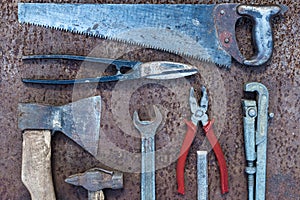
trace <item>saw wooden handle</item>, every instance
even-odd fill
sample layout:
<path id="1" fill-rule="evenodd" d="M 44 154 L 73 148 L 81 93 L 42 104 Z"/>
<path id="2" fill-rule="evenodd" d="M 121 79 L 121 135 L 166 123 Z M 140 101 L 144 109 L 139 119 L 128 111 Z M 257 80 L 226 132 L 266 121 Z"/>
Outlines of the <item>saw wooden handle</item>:
<path id="1" fill-rule="evenodd" d="M 23 138 L 22 166 L 22 181 L 29 191 L 31 195 L 32 200 L 55 200 L 55 193 L 52 179 L 51 164 L 51 132 L 47 130 L 32 130 L 28 131 L 24 131 Z"/>
<path id="2" fill-rule="evenodd" d="M 276 15 L 281 11 L 281 7 L 276 5 L 272 6 L 260 6 L 240 5 L 237 10 L 240 15 L 244 15 L 249 17 L 254 22 L 253 33 L 253 41 L 256 51 L 256 55 L 249 59 L 244 59 L 243 64 L 251 66 L 259 66 L 264 64 L 271 58 L 273 50 L 273 38 L 271 24 L 271 18 Z"/>
<path id="3" fill-rule="evenodd" d="M 227 4 L 219 4 L 215 7 L 214 11 L 215 25 L 218 35 L 219 41 L 223 49 L 229 54 L 237 61 L 242 64 L 250 66 L 259 66 L 264 64 L 271 58 L 273 50 L 273 39 L 271 23 L 271 19 L 276 15 L 284 13 L 287 9 L 287 7 L 282 5 L 280 6 L 275 5 L 271 6 L 249 5 L 245 5 L 237 3 Z M 252 58 L 247 59 L 240 51 L 236 36 L 236 22 L 243 17 L 250 18 L 253 22 L 253 31 L 252 36 L 253 44 L 255 49 L 255 53 Z"/>

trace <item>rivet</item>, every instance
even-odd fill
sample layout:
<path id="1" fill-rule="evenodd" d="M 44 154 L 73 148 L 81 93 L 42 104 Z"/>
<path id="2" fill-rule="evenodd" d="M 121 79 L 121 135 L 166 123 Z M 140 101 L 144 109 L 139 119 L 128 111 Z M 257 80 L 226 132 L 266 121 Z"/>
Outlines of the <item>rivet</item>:
<path id="1" fill-rule="evenodd" d="M 230 41 L 230 39 L 229 38 L 225 38 L 224 41 L 225 43 L 229 43 Z"/>
<path id="2" fill-rule="evenodd" d="M 249 108 L 248 115 L 251 117 L 255 117 L 256 115 L 256 110 L 252 108 L 250 110 Z"/>
<path id="3" fill-rule="evenodd" d="M 224 15 L 225 13 L 224 9 L 223 11 L 222 9 L 220 12 L 221 15 Z"/>
<path id="4" fill-rule="evenodd" d="M 274 113 L 269 113 L 269 117 L 270 119 L 274 118 L 275 113 L 274 115 Z"/>

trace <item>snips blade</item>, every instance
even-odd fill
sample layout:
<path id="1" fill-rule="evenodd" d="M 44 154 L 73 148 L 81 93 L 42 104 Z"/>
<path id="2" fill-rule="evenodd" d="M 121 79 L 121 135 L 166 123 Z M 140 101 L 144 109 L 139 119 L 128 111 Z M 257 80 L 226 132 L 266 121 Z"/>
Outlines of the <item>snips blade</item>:
<path id="1" fill-rule="evenodd" d="M 186 64 L 172 62 L 160 61 L 156 61 L 154 62 L 150 62 L 144 63 L 140 66 L 141 70 L 141 77 L 144 77 L 148 79 L 162 79 L 160 80 L 167 79 L 174 79 L 192 75 L 198 73 L 198 69 L 194 66 Z"/>

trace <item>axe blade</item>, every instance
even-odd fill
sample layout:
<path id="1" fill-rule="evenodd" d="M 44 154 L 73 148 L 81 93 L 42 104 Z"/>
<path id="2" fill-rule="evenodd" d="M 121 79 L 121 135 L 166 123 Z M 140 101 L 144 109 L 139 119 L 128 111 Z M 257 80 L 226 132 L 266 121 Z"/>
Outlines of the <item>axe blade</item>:
<path id="1" fill-rule="evenodd" d="M 94 156 L 97 155 L 100 132 L 101 104 L 101 96 L 96 96 L 74 102 L 61 106 L 49 106 L 45 105 L 35 104 L 22 103 L 18 105 L 18 127 L 22 130 L 50 130 L 54 133 L 55 131 L 59 131 L 63 133 L 82 147 Z"/>

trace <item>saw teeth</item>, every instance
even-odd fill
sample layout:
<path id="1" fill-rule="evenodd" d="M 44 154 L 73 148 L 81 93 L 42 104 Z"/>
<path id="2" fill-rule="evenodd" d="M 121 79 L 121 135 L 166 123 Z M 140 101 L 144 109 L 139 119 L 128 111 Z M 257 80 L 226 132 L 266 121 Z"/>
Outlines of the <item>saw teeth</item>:
<path id="1" fill-rule="evenodd" d="M 103 35 L 99 34 L 90 33 L 86 32 L 82 32 L 77 30 L 71 30 L 63 28 L 54 27 L 50 27 L 46 25 L 42 25 L 29 22 L 19 22 L 22 24 L 31 25 L 45 28 L 50 29 L 58 30 L 61 31 L 70 32 L 74 34 L 86 35 L 90 37 L 95 37 L 108 40 L 116 41 L 122 43 L 133 45 L 140 46 L 144 48 L 148 48 L 170 53 L 193 59 L 198 60 L 202 62 L 205 62 L 215 64 L 219 67 L 224 67 L 227 69 L 231 68 L 230 67 L 230 65 L 223 64 L 219 63 L 215 63 L 212 61 L 201 57 L 188 54 L 184 52 L 180 52 L 176 51 L 168 50 L 164 48 L 154 47 L 151 45 L 138 43 L 138 42 L 131 41 L 127 41 L 123 39 L 120 39 Z"/>

